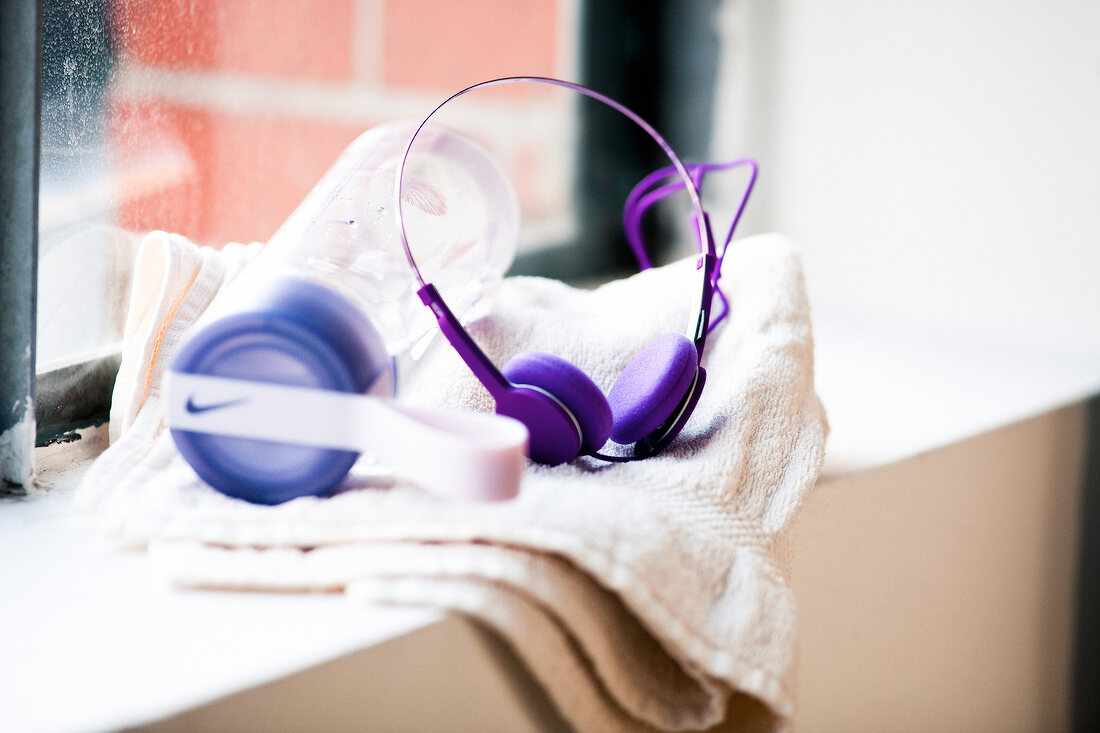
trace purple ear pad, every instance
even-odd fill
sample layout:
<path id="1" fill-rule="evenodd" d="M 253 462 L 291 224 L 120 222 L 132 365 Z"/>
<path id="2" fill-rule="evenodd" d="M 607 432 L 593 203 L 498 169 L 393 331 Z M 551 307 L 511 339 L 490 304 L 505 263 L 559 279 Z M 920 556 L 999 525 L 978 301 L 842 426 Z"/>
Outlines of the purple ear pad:
<path id="1" fill-rule="evenodd" d="M 570 362 L 550 354 L 535 352 L 524 352 L 515 356 L 504 365 L 502 372 L 509 381 L 516 385 L 527 385 L 545 390 L 556 397 L 576 418 L 582 432 L 582 447 L 586 452 L 598 450 L 607 440 L 612 430 L 612 411 L 604 394 L 586 374 Z"/>
<path id="2" fill-rule="evenodd" d="M 667 333 L 653 340 L 627 365 L 610 390 L 608 397 L 614 424 L 610 439 L 619 444 L 635 443 L 662 425 L 681 402 L 691 385 L 698 367 L 698 355 L 695 345 L 682 334 Z"/>
<path id="3" fill-rule="evenodd" d="M 277 278 L 256 296 L 250 309 L 218 319 L 192 335 L 171 364 L 173 371 L 297 386 L 362 393 L 384 379 L 391 380 L 392 364 L 380 335 L 366 317 L 347 298 L 324 286 L 295 278 Z M 259 504 L 278 504 L 300 496 L 325 494 L 343 479 L 359 456 L 356 452 L 294 445 L 173 429 L 170 433 L 183 456 L 204 481 L 225 494 Z"/>

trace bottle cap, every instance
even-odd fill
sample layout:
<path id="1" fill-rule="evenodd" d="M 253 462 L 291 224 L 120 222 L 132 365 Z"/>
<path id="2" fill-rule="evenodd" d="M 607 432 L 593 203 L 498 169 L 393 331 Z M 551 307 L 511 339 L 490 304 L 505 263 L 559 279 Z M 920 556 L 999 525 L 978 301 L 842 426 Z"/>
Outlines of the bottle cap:
<path id="1" fill-rule="evenodd" d="M 191 336 L 169 367 L 175 372 L 348 392 L 393 396 L 395 384 L 394 365 L 377 330 L 351 300 L 325 285 L 293 277 L 276 277 L 264 283 L 257 291 L 249 293 L 248 307 L 212 321 Z M 338 485 L 360 455 L 353 451 L 322 448 L 174 429 L 170 433 L 183 456 L 204 481 L 225 494 L 255 503 L 276 504 L 301 496 L 326 494 Z M 214 410 L 229 405 L 223 400 L 204 402 L 201 394 L 178 395 L 177 399 L 187 399 L 186 410 L 191 413 Z"/>

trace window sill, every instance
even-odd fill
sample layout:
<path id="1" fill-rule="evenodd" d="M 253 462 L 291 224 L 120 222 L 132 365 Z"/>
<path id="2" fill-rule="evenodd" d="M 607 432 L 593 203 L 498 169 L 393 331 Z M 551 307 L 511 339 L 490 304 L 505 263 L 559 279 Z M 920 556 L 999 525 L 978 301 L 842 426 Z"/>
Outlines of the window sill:
<path id="1" fill-rule="evenodd" d="M 560 723 L 525 671 L 504 651 L 501 642 L 466 620 L 429 609 L 362 607 L 337 594 L 280 594 L 193 591 L 167 587 L 152 575 L 143 553 L 123 551 L 105 540 L 92 517 L 74 511 L 71 500 L 85 470 L 106 444 L 106 427 L 88 429 L 82 440 L 38 450 L 43 491 L 29 497 L 0 499 L 0 552 L 19 561 L 6 563 L 0 613 L 8 621 L 0 637 L 6 663 L 0 666 L 0 719 L 12 730 L 62 733 L 147 726 L 149 730 L 225 730 L 242 726 L 263 730 L 358 729 L 369 719 L 372 729 L 483 730 L 500 727 L 517 731 L 557 729 Z"/>
<path id="2" fill-rule="evenodd" d="M 50 486 L 44 496 L 6 501 L 0 507 L 0 540 L 5 558 L 5 592 L 0 603 L 5 623 L 3 646 L 7 663 L 0 666 L 0 687 L 5 693 L 0 715 L 13 730 L 67 731 L 116 729 L 160 718 L 438 622 L 438 613 L 356 608 L 337 596 L 189 592 L 162 587 L 150 576 L 144 554 L 120 551 L 103 540 L 91 518 L 74 513 L 70 498 L 89 459 L 83 456 L 55 474 L 45 474 Z"/>
<path id="3" fill-rule="evenodd" d="M 52 447 L 39 467 L 50 490 L 38 496 L 0 502 L 0 548 L 8 559 L 0 611 L 8 621 L 0 639 L 8 663 L 0 666 L 0 718 L 14 730 L 85 731 L 151 725 L 151 729 L 220 729 L 264 720 L 283 730 L 369 719 L 374 727 L 483 728 L 507 722 L 512 730 L 540 730 L 559 725 L 546 703 L 500 645 L 465 621 L 429 610 L 362 608 L 339 596 L 186 591 L 164 587 L 152 575 L 143 553 L 121 551 L 105 542 L 90 517 L 73 512 L 70 500 L 81 475 L 105 440 L 102 427 L 77 443 Z M 819 317 L 817 327 L 819 389 L 833 425 L 826 471 L 802 513 L 795 553 L 794 586 L 805 614 L 803 676 L 810 717 L 816 700 L 852 700 L 845 710 L 868 708 L 826 684 L 813 670 L 832 670 L 828 639 L 844 638 L 838 608 L 857 641 L 872 615 L 884 629 L 881 648 L 893 648 L 900 636 L 921 649 L 969 655 L 966 638 L 951 647 L 924 644 L 939 624 L 956 626 L 976 603 L 968 588 L 987 577 L 1003 542 L 1033 550 L 1046 570 L 1037 584 L 988 589 L 981 601 L 992 608 L 1065 608 L 1048 603 L 1052 590 L 1072 590 L 1074 532 L 1061 534 L 1056 547 L 1045 529 L 1052 519 L 1020 503 L 1022 515 L 989 529 L 986 543 L 943 532 L 943 506 L 908 514 L 897 531 L 867 537 L 867 543 L 890 543 L 890 553 L 847 549 L 853 515 L 865 529 L 918 502 L 906 488 L 937 481 L 926 501 L 942 504 L 951 495 L 996 507 L 1041 495 L 1071 497 L 1058 522 L 1073 521 L 1081 473 L 1021 474 L 1014 489 L 997 483 L 1010 467 L 1055 465 L 1043 446 L 1068 436 L 1079 461 L 1083 444 L 1079 407 L 1054 411 L 1096 392 L 1095 363 L 1009 359 L 1004 354 L 960 352 L 955 344 L 933 344 L 844 329 Z M 942 588 L 942 577 L 929 572 L 927 545 L 939 527 L 938 554 L 973 570 L 973 576 L 956 596 Z M 890 605 L 914 592 L 918 581 L 945 611 L 939 622 L 921 615 L 922 604 Z M 1072 631 L 1066 618 L 1027 627 L 1049 636 L 1053 627 L 1067 650 Z M 856 680 L 849 691 L 875 696 L 874 680 Z M 834 590 L 841 585 L 863 588 L 839 605 Z M 929 669 L 944 680 L 944 667 L 961 668 L 932 656 Z M 857 665 L 871 670 L 875 651 L 868 647 Z M 925 721 L 944 719 L 930 699 Z M 1029 699 L 1017 685 L 1010 699 Z M 1018 648 L 1014 639 L 1004 639 L 1005 649 Z"/>
<path id="4" fill-rule="evenodd" d="M 1100 395 L 1100 353 L 1059 354 L 982 343 L 979 337 L 965 341 L 893 326 L 875 325 L 872 319 L 815 310 L 813 316 L 815 343 L 815 384 L 831 425 L 822 480 L 844 477 L 888 465 Z"/>

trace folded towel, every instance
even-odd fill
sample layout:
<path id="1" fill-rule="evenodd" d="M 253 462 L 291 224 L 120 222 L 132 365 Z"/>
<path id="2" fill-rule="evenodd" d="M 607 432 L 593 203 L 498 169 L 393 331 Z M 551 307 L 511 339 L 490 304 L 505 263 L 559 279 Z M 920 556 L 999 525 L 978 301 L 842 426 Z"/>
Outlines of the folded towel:
<path id="1" fill-rule="evenodd" d="M 171 582 L 187 586 L 291 591 L 342 590 L 356 602 L 425 605 L 470 614 L 506 639 L 571 724 L 582 730 L 701 730 L 725 722 L 738 729 L 778 729 L 790 722 L 796 623 L 795 603 L 787 580 L 790 527 L 822 464 L 827 421 L 814 391 L 811 327 L 798 256 L 787 240 L 772 234 L 739 240 L 725 258 L 722 281 L 733 311 L 707 342 L 707 387 L 690 422 L 665 453 L 643 461 L 611 465 L 586 457 L 559 467 L 528 466 L 517 499 L 485 503 L 440 500 L 365 459 L 355 466 L 344 490 L 329 498 L 303 498 L 270 508 L 225 498 L 200 482 L 176 451 L 162 421 L 158 383 L 184 331 L 253 248 L 199 249 L 177 237 L 156 233 L 143 242 L 124 362 L 116 390 L 111 429 L 120 436 L 89 470 L 77 500 L 98 513 L 106 530 L 128 544 L 148 547 L 150 558 Z M 542 278 L 506 278 L 488 315 L 471 324 L 471 333 L 498 364 L 522 349 L 553 352 L 577 364 L 605 391 L 637 350 L 661 332 L 685 332 L 698 290 L 694 256 L 587 291 Z M 405 381 L 404 398 L 419 404 L 491 409 L 490 397 L 440 338 Z"/>

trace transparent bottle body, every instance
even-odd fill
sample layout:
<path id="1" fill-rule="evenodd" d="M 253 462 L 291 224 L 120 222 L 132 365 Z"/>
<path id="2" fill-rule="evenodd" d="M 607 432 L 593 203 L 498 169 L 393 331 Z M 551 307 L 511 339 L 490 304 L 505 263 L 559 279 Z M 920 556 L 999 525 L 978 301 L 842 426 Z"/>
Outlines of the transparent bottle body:
<path id="1" fill-rule="evenodd" d="M 419 284 L 404 251 L 395 216 L 395 176 L 403 151 L 416 127 L 414 122 L 395 122 L 368 130 L 349 146 L 242 274 L 247 279 L 289 274 L 322 283 L 345 295 L 360 307 L 381 334 L 390 354 L 403 361 L 418 358 L 437 330 L 434 317 L 417 296 Z M 483 148 L 457 133 L 438 127 L 425 127 L 417 136 L 406 164 L 402 184 L 402 213 L 409 247 L 425 280 L 435 284 L 459 318 L 466 322 L 479 314 L 514 259 L 520 217 L 515 194 L 496 163 Z"/>

